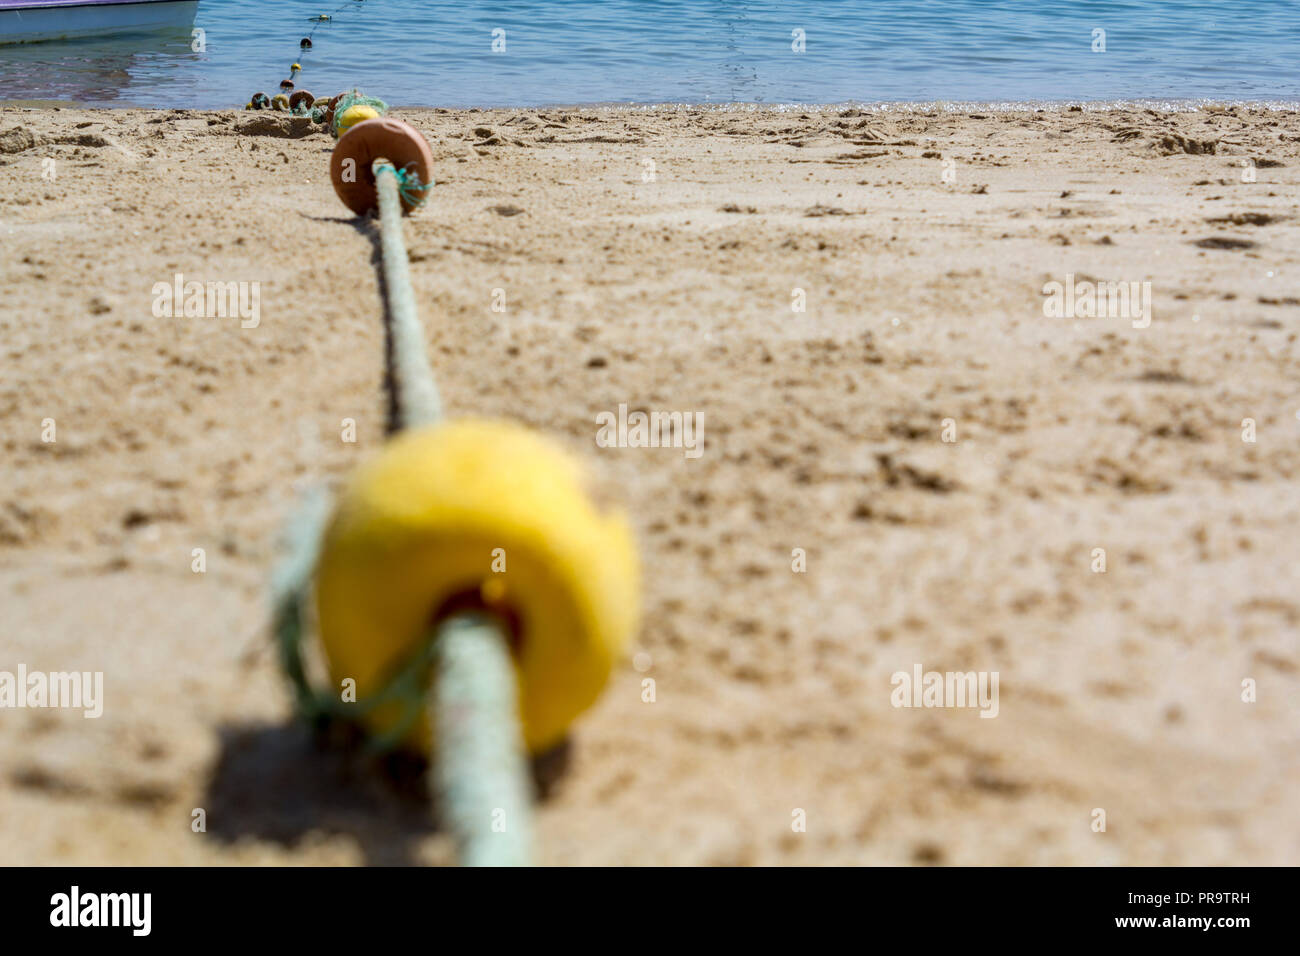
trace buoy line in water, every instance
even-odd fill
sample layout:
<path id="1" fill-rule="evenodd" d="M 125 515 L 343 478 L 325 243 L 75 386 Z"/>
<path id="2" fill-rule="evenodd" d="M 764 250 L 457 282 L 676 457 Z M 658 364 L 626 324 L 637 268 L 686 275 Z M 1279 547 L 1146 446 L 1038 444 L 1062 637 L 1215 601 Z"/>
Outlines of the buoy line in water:
<path id="1" fill-rule="evenodd" d="M 316 98 L 309 90 L 297 88 L 296 78 L 303 70 L 302 60 L 314 49 L 314 39 L 316 32 L 322 25 L 333 24 L 336 15 L 349 7 L 365 2 L 365 0 L 347 0 L 329 13 L 310 16 L 307 21 L 314 24 L 308 33 L 299 40 L 297 57 L 290 64 L 288 77 L 280 81 L 278 94 L 270 96 L 261 91 L 254 93 L 244 107 L 247 110 L 269 109 L 301 115 L 308 115 L 320 123 L 328 107 L 328 98 Z"/>

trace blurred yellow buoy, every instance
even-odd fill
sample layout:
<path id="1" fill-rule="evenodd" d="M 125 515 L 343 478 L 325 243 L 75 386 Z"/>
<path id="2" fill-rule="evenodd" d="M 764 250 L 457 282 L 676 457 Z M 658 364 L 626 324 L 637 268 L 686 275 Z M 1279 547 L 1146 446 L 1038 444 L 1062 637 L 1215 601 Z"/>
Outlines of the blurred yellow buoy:
<path id="1" fill-rule="evenodd" d="M 289 97 L 283 93 L 275 95 L 271 100 L 271 108 L 280 111 L 288 111 L 290 108 Z"/>
<path id="2" fill-rule="evenodd" d="M 525 744 L 535 754 L 559 742 L 573 720 L 595 700 L 636 628 L 639 612 L 638 561 L 630 530 L 621 516 L 600 514 L 585 494 L 579 466 L 550 441 L 516 424 L 481 420 L 456 420 L 397 434 L 375 458 L 356 471 L 343 492 L 323 542 L 315 580 L 319 629 L 333 685 L 354 678 L 359 701 L 376 692 L 411 658 L 440 616 L 469 607 L 487 608 L 509 622 Z M 400 707 L 378 706 L 364 718 L 376 733 L 392 728 Z M 430 727 L 421 720 L 405 743 L 427 752 Z"/>
<path id="3" fill-rule="evenodd" d="M 380 114 L 371 107 L 363 105 L 356 105 L 348 108 L 338 119 L 338 132 L 340 136 L 354 126 L 367 120 L 378 118 Z"/>

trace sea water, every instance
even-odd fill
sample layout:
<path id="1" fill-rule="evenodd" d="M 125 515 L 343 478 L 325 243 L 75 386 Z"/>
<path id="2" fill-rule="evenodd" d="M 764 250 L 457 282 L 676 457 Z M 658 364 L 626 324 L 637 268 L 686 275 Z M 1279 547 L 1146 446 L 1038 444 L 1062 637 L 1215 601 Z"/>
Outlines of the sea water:
<path id="1" fill-rule="evenodd" d="M 355 86 L 398 105 L 465 107 L 673 103 L 716 104 L 1153 101 L 1172 104 L 1210 100 L 1294 103 L 1300 100 L 1300 0 L 1098 0 L 567 0 L 492 2 L 425 0 L 201 0 L 194 30 L 117 39 L 0 46 L 0 101 L 65 100 L 85 105 L 222 108 L 242 106 L 258 90 L 274 95 L 296 60 L 304 67 L 295 82 L 320 96 Z M 300 50 L 300 39 L 311 35 L 312 49 Z"/>

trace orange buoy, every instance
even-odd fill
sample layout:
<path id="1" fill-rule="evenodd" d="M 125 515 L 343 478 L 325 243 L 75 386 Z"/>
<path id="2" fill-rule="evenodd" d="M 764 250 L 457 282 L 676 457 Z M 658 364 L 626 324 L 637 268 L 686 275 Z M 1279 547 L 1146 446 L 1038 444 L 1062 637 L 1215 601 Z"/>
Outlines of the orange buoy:
<path id="1" fill-rule="evenodd" d="M 426 186 L 433 182 L 433 157 L 427 141 L 415 128 L 399 120 L 379 118 L 359 123 L 341 136 L 331 156 L 330 174 L 337 195 L 356 215 L 363 215 L 377 207 L 377 196 L 372 164 L 377 157 L 387 159 L 395 167 Z M 407 214 L 419 205 L 419 200 L 404 193 L 401 197 L 403 212 Z"/>

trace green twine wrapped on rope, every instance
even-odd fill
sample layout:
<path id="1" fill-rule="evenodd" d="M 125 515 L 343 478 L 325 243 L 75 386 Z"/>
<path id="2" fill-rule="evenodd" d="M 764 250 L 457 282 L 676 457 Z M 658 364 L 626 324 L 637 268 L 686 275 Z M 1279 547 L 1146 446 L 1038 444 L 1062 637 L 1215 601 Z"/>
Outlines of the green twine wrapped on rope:
<path id="1" fill-rule="evenodd" d="M 346 112 L 353 107 L 369 107 L 379 116 L 386 115 L 389 106 L 383 100 L 363 94 L 355 89 L 341 95 L 334 108 L 333 120 L 331 124 L 331 134 L 337 139 L 344 131 L 341 126 L 343 118 Z"/>
<path id="2" fill-rule="evenodd" d="M 392 168 L 398 184 L 398 192 L 401 198 L 413 207 L 417 207 L 423 203 L 429 191 L 435 185 L 432 181 L 426 184 L 421 182 L 418 170 L 410 168 L 411 163 L 406 169 Z"/>

